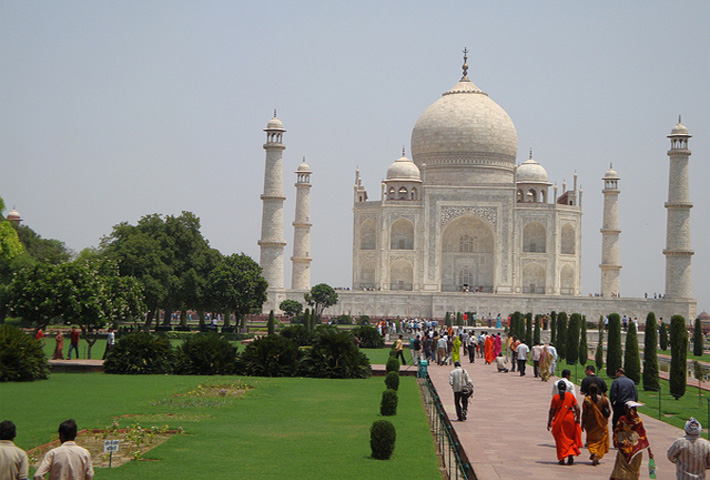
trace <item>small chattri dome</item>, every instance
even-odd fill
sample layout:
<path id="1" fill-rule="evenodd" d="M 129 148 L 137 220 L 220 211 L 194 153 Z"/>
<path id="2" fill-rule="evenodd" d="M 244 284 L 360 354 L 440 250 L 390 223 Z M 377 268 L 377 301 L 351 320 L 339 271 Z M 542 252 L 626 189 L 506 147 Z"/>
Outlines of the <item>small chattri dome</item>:
<path id="1" fill-rule="evenodd" d="M 516 182 L 521 183 L 536 183 L 549 184 L 548 175 L 544 167 L 531 157 L 526 161 L 516 168 Z"/>
<path id="2" fill-rule="evenodd" d="M 671 131 L 671 136 L 682 135 L 687 136 L 689 133 L 687 127 L 683 124 L 679 122 L 679 123 L 675 125 Z"/>
<path id="3" fill-rule="evenodd" d="M 610 166 L 609 170 L 605 173 L 603 179 L 608 180 L 618 180 L 619 176 L 617 172 Z"/>
<path id="4" fill-rule="evenodd" d="M 305 158 L 300 165 L 298 167 L 296 172 L 294 173 L 312 173 L 312 172 L 309 165 L 305 162 Z"/>
<path id="5" fill-rule="evenodd" d="M 22 220 L 20 214 L 17 210 L 13 208 L 14 209 L 10 211 L 7 216 L 7 220 L 16 222 L 20 222 Z"/>
<path id="6" fill-rule="evenodd" d="M 274 117 L 268 122 L 266 127 L 265 130 L 285 131 L 284 127 L 281 121 L 277 118 L 275 114 L 274 113 Z"/>
<path id="7" fill-rule="evenodd" d="M 412 161 L 404 155 L 398 159 L 388 168 L 386 178 L 387 181 L 412 181 L 421 182 L 420 170 Z"/>

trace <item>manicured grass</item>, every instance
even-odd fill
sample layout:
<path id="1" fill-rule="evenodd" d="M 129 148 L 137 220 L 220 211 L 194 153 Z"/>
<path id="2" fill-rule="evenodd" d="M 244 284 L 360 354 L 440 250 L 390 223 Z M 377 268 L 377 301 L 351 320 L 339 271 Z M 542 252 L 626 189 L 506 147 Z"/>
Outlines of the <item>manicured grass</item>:
<path id="1" fill-rule="evenodd" d="M 380 419 L 379 404 L 384 385 L 382 377 L 363 380 L 336 380 L 289 378 L 245 378 L 246 382 L 256 386 L 241 398 L 222 397 L 196 398 L 191 401 L 173 394 L 192 390 L 201 383 L 230 380 L 237 377 L 156 376 L 126 376 L 87 373 L 83 374 L 53 374 L 49 380 L 29 383 L 5 383 L 0 390 L 2 417 L 14 420 L 18 427 L 17 444 L 25 450 L 47 442 L 55 437 L 58 424 L 68 418 L 75 418 L 81 428 L 103 428 L 122 415 L 151 415 L 140 420 L 143 426 L 168 424 L 170 428 L 184 427 L 186 433 L 172 438 L 143 456 L 157 461 L 130 462 L 118 468 L 100 470 L 96 477 L 110 479 L 154 479 L 181 478 L 229 479 L 238 478 L 285 478 L 392 479 L 406 471 L 409 478 L 440 478 L 433 441 L 415 378 L 403 377 L 400 382 L 398 416 L 387 417 L 397 428 L 397 445 L 391 461 L 378 461 L 370 459 L 369 428 L 373 421 Z M 122 426 L 129 426 L 135 419 L 120 419 Z"/>

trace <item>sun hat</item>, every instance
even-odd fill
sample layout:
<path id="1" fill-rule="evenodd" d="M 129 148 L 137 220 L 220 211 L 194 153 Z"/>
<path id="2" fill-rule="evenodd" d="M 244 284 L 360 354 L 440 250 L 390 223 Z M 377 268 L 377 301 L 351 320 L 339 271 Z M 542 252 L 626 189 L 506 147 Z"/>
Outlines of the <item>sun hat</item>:
<path id="1" fill-rule="evenodd" d="M 636 401 L 630 400 L 626 402 L 625 405 L 628 408 L 632 408 L 641 407 L 645 405 L 645 404 Z"/>

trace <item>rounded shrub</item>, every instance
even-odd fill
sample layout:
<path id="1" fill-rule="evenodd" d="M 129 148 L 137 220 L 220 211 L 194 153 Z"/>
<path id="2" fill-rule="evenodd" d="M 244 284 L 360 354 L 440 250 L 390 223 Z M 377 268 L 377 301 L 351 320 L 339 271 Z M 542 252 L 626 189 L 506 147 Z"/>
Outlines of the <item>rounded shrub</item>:
<path id="1" fill-rule="evenodd" d="M 104 364 L 104 372 L 112 374 L 158 374 L 171 373 L 174 354 L 169 340 L 163 336 L 155 335 L 145 332 L 137 332 L 123 336 L 118 340 L 108 356 Z"/>
<path id="2" fill-rule="evenodd" d="M 0 382 L 17 381 L 32 381 L 48 378 L 50 369 L 45 355 L 42 349 L 41 343 L 15 326 L 5 324 L 0 326 Z"/>
<path id="3" fill-rule="evenodd" d="M 396 436 L 396 431 L 394 425 L 390 422 L 386 420 L 378 420 L 373 423 L 370 430 L 370 444 L 373 458 L 375 459 L 386 460 L 390 458 L 395 448 Z"/>
<path id="4" fill-rule="evenodd" d="M 280 330 L 280 335 L 291 340 L 298 346 L 308 346 L 312 345 L 315 339 L 314 333 L 305 325 L 300 324 L 298 325 L 291 325 Z"/>
<path id="5" fill-rule="evenodd" d="M 302 357 L 302 353 L 294 342 L 281 335 L 269 335 L 258 339 L 247 346 L 245 350 L 238 358 L 238 367 L 242 374 L 252 376 L 279 377 L 293 376 Z"/>
<path id="6" fill-rule="evenodd" d="M 392 355 L 391 354 L 386 364 L 386 372 L 394 372 L 399 373 L 400 366 L 400 362 Z"/>
<path id="7" fill-rule="evenodd" d="M 174 372 L 178 374 L 195 375 L 229 375 L 237 372 L 237 350 L 228 340 L 213 332 L 208 334 L 195 334 L 188 338 L 177 348 Z"/>
<path id="8" fill-rule="evenodd" d="M 388 372 L 385 377 L 385 384 L 387 388 L 393 390 L 397 391 L 399 386 L 400 378 L 399 374 L 396 372 Z"/>
<path id="9" fill-rule="evenodd" d="M 357 323 L 359 325 L 369 325 L 370 321 L 370 317 L 367 315 L 362 315 L 358 318 Z"/>
<path id="10" fill-rule="evenodd" d="M 380 410 L 380 414 L 383 416 L 392 416 L 396 415 L 397 411 L 398 399 L 397 391 L 389 388 L 383 392 L 381 401 Z"/>
<path id="11" fill-rule="evenodd" d="M 369 360 L 357 347 L 350 332 L 332 328 L 320 327 L 316 331 L 316 340 L 301 362 L 299 373 L 304 376 L 320 378 L 367 378 L 371 376 L 371 368 Z"/>
<path id="12" fill-rule="evenodd" d="M 360 339 L 360 348 L 384 348 L 384 340 L 375 327 L 365 324 L 360 324 L 360 325 L 352 329 L 352 334 Z"/>
<path id="13" fill-rule="evenodd" d="M 352 317 L 346 314 L 345 314 L 338 316 L 335 322 L 338 325 L 352 325 L 353 321 Z"/>

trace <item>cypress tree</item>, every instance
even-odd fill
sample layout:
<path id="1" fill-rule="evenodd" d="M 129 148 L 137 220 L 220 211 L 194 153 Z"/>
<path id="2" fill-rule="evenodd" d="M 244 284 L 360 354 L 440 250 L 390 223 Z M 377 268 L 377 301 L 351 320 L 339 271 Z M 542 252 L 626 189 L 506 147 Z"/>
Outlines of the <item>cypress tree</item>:
<path id="1" fill-rule="evenodd" d="M 567 331 L 567 338 L 565 343 L 566 355 L 566 363 L 569 365 L 574 365 L 577 363 L 579 354 L 579 344 L 581 316 L 579 313 L 573 313 L 570 318 L 569 325 Z"/>
<path id="2" fill-rule="evenodd" d="M 515 337 L 521 338 L 519 332 L 519 327 L 521 315 L 521 313 L 517 311 L 512 314 L 511 319 L 510 331 L 512 336 L 517 336 Z"/>
<path id="3" fill-rule="evenodd" d="M 671 363 L 670 370 L 670 393 L 677 399 L 683 396 L 685 392 L 687 379 L 686 375 L 687 367 L 687 354 L 688 340 L 684 317 L 677 315 L 671 316 L 670 327 Z"/>
<path id="4" fill-rule="evenodd" d="M 703 339 L 702 324 L 699 316 L 695 321 L 693 339 L 693 355 L 697 357 L 702 356 L 703 352 Z"/>
<path id="5" fill-rule="evenodd" d="M 587 331 L 587 327 L 586 316 L 582 316 L 581 323 L 581 331 L 579 347 L 579 361 L 581 365 L 585 365 L 588 361 L 588 354 Z"/>
<path id="6" fill-rule="evenodd" d="M 556 342 L 557 317 L 557 315 L 556 311 L 552 311 L 550 314 L 550 343 L 555 344 Z"/>
<path id="7" fill-rule="evenodd" d="M 607 354 L 606 363 L 607 375 L 611 378 L 615 378 L 616 370 L 621 367 L 621 354 L 621 322 L 619 314 L 615 313 L 609 315 L 607 349 Z"/>
<path id="8" fill-rule="evenodd" d="M 624 369 L 626 372 L 626 376 L 637 384 L 641 381 L 640 361 L 638 343 L 638 337 L 635 322 L 630 321 L 628 327 L 625 345 L 624 360 Z"/>
<path id="9" fill-rule="evenodd" d="M 463 325 L 463 314 L 460 312 L 458 312 L 456 318 L 458 327 Z"/>
<path id="10" fill-rule="evenodd" d="M 451 326 L 451 313 L 447 311 L 445 317 L 445 322 L 444 322 L 447 327 L 450 326 Z"/>
<path id="11" fill-rule="evenodd" d="M 644 391 L 658 391 L 659 387 L 659 380 L 658 375 L 659 369 L 657 351 L 657 339 L 658 335 L 655 314 L 651 312 L 647 315 L 645 327 L 644 352 L 642 382 Z"/>
<path id="12" fill-rule="evenodd" d="M 595 353 L 595 363 L 597 368 L 597 372 L 601 372 L 604 365 L 604 356 L 603 358 L 604 350 L 603 346 L 604 324 L 603 319 L 600 315 L 600 320 L 598 326 L 598 341 Z"/>
<path id="13" fill-rule="evenodd" d="M 568 358 L 566 356 L 567 326 L 567 322 L 568 318 L 566 312 L 560 312 L 558 316 L 557 323 L 556 347 L 559 357 L 562 359 Z"/>
<path id="14" fill-rule="evenodd" d="M 668 348 L 668 329 L 666 324 L 661 320 L 660 326 L 659 339 L 659 345 L 661 350 L 665 352 Z"/>
<path id="15" fill-rule="evenodd" d="M 542 315 L 539 314 L 535 316 L 534 330 L 533 335 L 533 344 L 536 345 L 540 343 L 541 339 L 541 327 Z"/>
<path id="16" fill-rule="evenodd" d="M 530 348 L 532 347 L 533 333 L 532 335 L 532 320 L 533 314 L 530 312 L 525 315 L 525 327 L 526 325 L 525 334 L 525 341 L 526 345 Z"/>
<path id="17" fill-rule="evenodd" d="M 271 310 L 269 316 L 267 323 L 267 329 L 268 335 L 273 335 L 275 332 L 275 317 L 274 310 Z"/>

